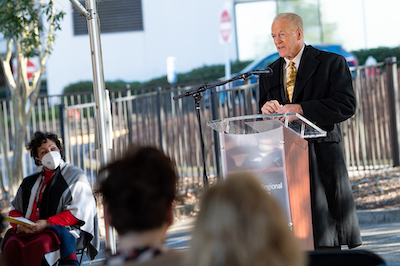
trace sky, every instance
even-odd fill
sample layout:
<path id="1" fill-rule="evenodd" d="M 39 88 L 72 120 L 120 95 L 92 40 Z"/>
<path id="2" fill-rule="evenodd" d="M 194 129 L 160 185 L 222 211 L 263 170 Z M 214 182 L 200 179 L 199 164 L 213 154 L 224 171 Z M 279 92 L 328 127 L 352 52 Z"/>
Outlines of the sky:
<path id="1" fill-rule="evenodd" d="M 322 28 L 326 30 L 328 36 L 324 36 L 325 42 L 340 44 L 348 51 L 381 47 L 395 47 L 400 45 L 400 16 L 398 13 L 400 9 L 400 0 L 319 0 L 322 23 Z M 275 1 L 259 1 L 257 2 L 236 4 L 235 8 L 238 54 L 240 60 L 250 60 L 276 51 L 271 36 L 271 25 L 277 9 Z M 320 36 L 319 32 L 320 28 L 307 28 L 305 24 L 305 43 L 310 44 L 317 43 L 313 40 L 307 39 L 307 35 Z M 318 0 L 302 0 L 306 3 L 308 2 L 316 5 Z M 278 10 L 281 12 L 291 11 L 293 10 Z M 328 27 L 332 30 L 329 33 Z"/>

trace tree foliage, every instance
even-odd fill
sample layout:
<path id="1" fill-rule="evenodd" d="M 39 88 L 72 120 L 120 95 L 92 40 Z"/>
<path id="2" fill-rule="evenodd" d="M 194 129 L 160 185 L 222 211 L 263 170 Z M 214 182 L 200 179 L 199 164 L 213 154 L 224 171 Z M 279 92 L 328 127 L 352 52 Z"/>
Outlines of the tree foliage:
<path id="1" fill-rule="evenodd" d="M 12 165 L 8 157 L 4 155 L 6 166 L 7 180 L 9 185 L 10 191 L 5 187 L 3 176 L 1 178 L 1 188 L 4 193 L 9 192 L 12 196 L 22 179 L 22 157 L 24 153 L 25 139 L 30 118 L 40 90 L 41 78 L 44 72 L 47 59 L 51 51 L 55 38 L 54 32 L 60 29 L 60 23 L 65 13 L 56 10 L 53 0 L 0 0 L 0 32 L 2 33 L 7 44 L 7 49 L 6 54 L 0 55 L 1 64 L 6 80 L 6 84 L 10 91 L 13 105 L 14 124 L 12 141 L 13 153 Z M 32 80 L 28 80 L 27 71 L 27 64 L 29 58 L 37 58 L 39 63 L 37 69 L 32 76 Z M 1 148 L 4 154 L 6 154 L 5 139 L 4 117 L 1 112 L 0 107 L 0 134 Z M 13 67 L 17 70 L 13 74 Z"/>

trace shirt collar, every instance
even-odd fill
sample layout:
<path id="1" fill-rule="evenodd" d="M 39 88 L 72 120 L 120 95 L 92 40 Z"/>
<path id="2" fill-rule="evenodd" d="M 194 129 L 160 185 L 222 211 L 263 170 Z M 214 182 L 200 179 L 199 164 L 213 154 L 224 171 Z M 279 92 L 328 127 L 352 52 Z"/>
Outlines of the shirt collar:
<path id="1" fill-rule="evenodd" d="M 286 65 L 285 64 L 285 69 L 289 67 L 289 62 L 292 61 L 296 64 L 295 65 L 296 70 L 297 70 L 300 63 L 301 58 L 304 51 L 305 45 L 305 43 L 302 48 L 298 54 L 297 54 L 293 60 L 290 60 L 286 58 L 284 58 Z"/>

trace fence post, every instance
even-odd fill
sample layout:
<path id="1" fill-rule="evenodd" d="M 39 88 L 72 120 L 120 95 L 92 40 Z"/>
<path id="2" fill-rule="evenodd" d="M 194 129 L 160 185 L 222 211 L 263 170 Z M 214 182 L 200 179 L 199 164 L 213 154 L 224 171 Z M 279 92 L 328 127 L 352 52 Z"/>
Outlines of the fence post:
<path id="1" fill-rule="evenodd" d="M 67 147 L 68 144 L 69 146 L 69 142 L 66 138 L 65 125 L 65 119 L 64 104 L 62 103 L 58 105 L 59 111 L 59 116 L 61 133 L 61 137 L 63 141 L 64 153 L 64 160 L 69 161 L 70 161 L 69 154 Z M 67 155 L 68 153 L 68 157 Z"/>
<path id="2" fill-rule="evenodd" d="M 215 162 L 217 179 L 221 177 L 220 162 L 220 149 L 218 132 L 215 131 L 215 130 L 211 130 L 213 131 L 214 145 Z M 218 102 L 216 89 L 215 87 L 210 90 L 211 100 L 211 104 L 210 105 L 212 113 L 212 120 L 214 120 L 218 119 L 218 111 L 217 113 L 218 107 Z"/>
<path id="3" fill-rule="evenodd" d="M 245 115 L 251 115 L 255 114 L 253 112 L 252 102 L 253 98 L 253 87 L 251 84 L 251 82 L 249 78 L 243 85 L 247 85 L 244 90 L 244 97 Z"/>
<path id="4" fill-rule="evenodd" d="M 386 67 L 388 98 L 389 104 L 388 108 L 389 112 L 390 127 L 391 141 L 392 152 L 393 162 L 393 166 L 399 166 L 400 164 L 399 148 L 400 130 L 400 118 L 399 111 L 400 113 L 399 104 L 399 92 L 398 81 L 397 68 L 396 57 L 390 57 L 385 60 Z"/>
<path id="5" fill-rule="evenodd" d="M 163 150 L 166 145 L 163 145 L 163 132 L 162 125 L 164 121 L 161 120 L 164 119 L 164 115 L 162 114 L 163 110 L 162 111 L 162 106 L 164 106 L 162 100 L 162 87 L 158 87 L 157 90 L 157 98 L 156 96 L 157 102 L 157 110 L 158 110 L 157 114 L 158 128 L 159 141 L 160 149 Z M 172 95 L 174 91 L 175 90 L 171 90 Z M 173 104 L 175 103 L 170 103 Z"/>
<path id="6" fill-rule="evenodd" d="M 132 104 L 133 100 L 129 101 L 126 101 L 127 109 L 127 120 L 128 134 L 128 138 L 130 143 L 133 143 L 133 128 L 132 117 L 133 111 Z M 129 90 L 128 89 L 126 93 L 127 95 L 125 96 L 130 97 L 131 95 L 131 91 Z"/>

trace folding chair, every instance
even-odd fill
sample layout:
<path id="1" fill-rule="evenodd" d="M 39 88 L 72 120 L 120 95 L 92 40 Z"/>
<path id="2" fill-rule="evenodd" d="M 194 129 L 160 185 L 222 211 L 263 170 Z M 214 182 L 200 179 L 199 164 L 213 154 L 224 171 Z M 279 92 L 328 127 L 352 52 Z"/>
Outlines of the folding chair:
<path id="1" fill-rule="evenodd" d="M 79 265 L 81 265 L 83 258 L 85 252 L 87 252 L 88 240 L 86 235 L 82 233 L 81 233 L 79 238 L 77 239 L 76 248 L 76 255 L 79 256 L 80 256 L 79 261 Z"/>

